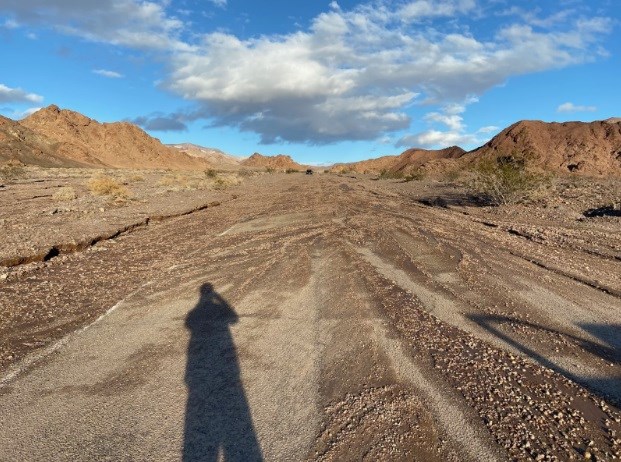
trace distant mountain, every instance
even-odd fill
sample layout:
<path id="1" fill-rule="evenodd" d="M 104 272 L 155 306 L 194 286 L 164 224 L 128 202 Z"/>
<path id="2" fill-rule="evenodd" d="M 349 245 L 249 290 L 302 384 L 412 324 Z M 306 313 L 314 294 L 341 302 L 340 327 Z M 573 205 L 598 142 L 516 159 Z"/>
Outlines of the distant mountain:
<path id="1" fill-rule="evenodd" d="M 442 150 L 428 150 L 415 148 L 407 150 L 397 156 L 388 156 L 352 163 L 335 165 L 330 170 L 335 172 L 348 170 L 360 173 L 379 173 L 383 171 L 408 173 L 416 169 L 427 166 L 434 161 L 438 161 L 446 159 L 457 159 L 464 155 L 466 151 L 457 146 L 453 146 Z"/>
<path id="2" fill-rule="evenodd" d="M 62 166 L 73 166 L 131 168 L 203 169 L 210 165 L 205 160 L 192 157 L 165 146 L 158 140 L 150 136 L 135 125 L 126 122 L 110 123 L 100 123 L 81 114 L 70 110 L 62 110 L 57 106 L 53 105 L 38 111 L 19 122 L 20 126 L 44 140 L 48 140 L 54 146 L 47 153 L 50 157 L 29 155 L 27 163 L 47 166 L 53 161 L 59 160 Z"/>
<path id="3" fill-rule="evenodd" d="M 508 127 L 483 146 L 467 154 L 463 159 L 467 162 L 472 162 L 479 158 L 516 153 L 529 155 L 533 164 L 547 171 L 562 172 L 571 172 L 588 175 L 621 175 L 621 119 L 614 118 L 606 120 L 587 123 L 581 122 L 548 123 L 540 121 L 521 121 Z"/>
<path id="4" fill-rule="evenodd" d="M 220 150 L 201 146 L 189 143 L 183 143 L 181 144 L 173 144 L 168 146 L 176 149 L 192 157 L 201 158 L 206 160 L 214 166 L 220 166 L 224 167 L 231 166 L 239 166 L 243 159 L 227 154 Z"/>
<path id="5" fill-rule="evenodd" d="M 246 167 L 261 168 L 272 168 L 283 171 L 287 169 L 294 169 L 299 170 L 306 169 L 306 166 L 296 163 L 291 157 L 287 155 L 265 156 L 258 153 L 255 153 L 248 158 L 242 161 L 241 165 Z"/>

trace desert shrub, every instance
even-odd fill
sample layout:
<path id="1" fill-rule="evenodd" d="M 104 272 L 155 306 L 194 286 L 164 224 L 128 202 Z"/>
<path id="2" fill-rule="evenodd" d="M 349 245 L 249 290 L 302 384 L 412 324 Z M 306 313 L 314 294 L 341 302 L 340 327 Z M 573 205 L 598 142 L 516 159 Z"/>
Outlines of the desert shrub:
<path id="1" fill-rule="evenodd" d="M 212 178 L 212 179 L 217 177 L 218 173 L 215 169 L 208 169 L 204 171 L 206 178 Z"/>
<path id="2" fill-rule="evenodd" d="M 458 170 L 449 170 L 451 171 L 447 171 L 444 175 L 444 180 L 448 182 L 455 182 L 460 179 L 462 173 Z"/>
<path id="3" fill-rule="evenodd" d="M 104 175 L 96 175 L 87 182 L 87 187 L 92 194 L 98 196 L 109 196 L 116 199 L 126 199 L 130 197 L 129 190 L 123 185 L 112 177 Z"/>
<path id="4" fill-rule="evenodd" d="M 52 199 L 59 201 L 69 201 L 77 199 L 77 193 L 73 187 L 61 187 L 53 194 Z"/>
<path id="5" fill-rule="evenodd" d="M 404 173 L 400 171 L 391 171 L 386 169 L 382 169 L 379 175 L 379 178 L 384 180 L 391 179 L 400 179 L 404 178 Z"/>
<path id="6" fill-rule="evenodd" d="M 299 170 L 292 168 L 287 168 L 286 171 L 287 174 L 298 173 L 299 173 Z"/>
<path id="7" fill-rule="evenodd" d="M 417 170 L 412 170 L 409 174 L 405 176 L 404 181 L 406 182 L 415 181 L 419 181 L 424 179 L 426 175 L 425 171 L 420 169 L 415 169 Z"/>
<path id="8" fill-rule="evenodd" d="M 525 157 L 518 155 L 510 155 L 480 160 L 473 168 L 474 177 L 469 186 L 472 192 L 493 205 L 505 205 L 515 203 L 528 198 L 546 179 L 528 170 Z"/>
<path id="9" fill-rule="evenodd" d="M 267 173 L 271 174 L 276 172 L 275 168 L 271 167 L 266 167 L 265 169 L 266 173 Z"/>
<path id="10" fill-rule="evenodd" d="M 133 174 L 135 175 L 130 176 L 129 181 L 132 182 L 141 182 L 145 181 L 145 179 L 142 175 L 138 174 Z"/>
<path id="11" fill-rule="evenodd" d="M 217 190 L 222 190 L 232 186 L 234 186 L 240 183 L 240 179 L 235 176 L 219 176 L 214 180 L 213 188 Z"/>
<path id="12" fill-rule="evenodd" d="M 254 172 L 248 169 L 244 168 L 241 168 L 237 173 L 238 176 L 241 177 L 249 177 L 254 175 Z"/>
<path id="13" fill-rule="evenodd" d="M 15 180 L 24 176 L 26 172 L 24 166 L 21 162 L 17 161 L 7 161 L 4 165 L 0 166 L 0 180 L 4 181 L 8 181 Z"/>

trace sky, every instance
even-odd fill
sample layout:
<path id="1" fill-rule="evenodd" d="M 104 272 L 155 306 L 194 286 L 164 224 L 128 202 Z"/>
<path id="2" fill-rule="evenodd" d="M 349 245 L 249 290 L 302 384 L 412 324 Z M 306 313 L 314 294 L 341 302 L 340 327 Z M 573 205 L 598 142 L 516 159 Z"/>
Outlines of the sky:
<path id="1" fill-rule="evenodd" d="M 437 148 L 458 145 L 468 150 L 480 146 L 511 123 L 524 119 L 551 121 L 600 120 L 621 115 L 621 93 L 618 89 L 621 72 L 621 0 L 379 0 L 373 1 L 331 0 L 0 0 L 0 114 L 18 120 L 50 103 L 82 113 L 101 122 L 132 121 L 165 143 L 189 142 L 244 157 L 256 152 L 271 155 L 285 153 L 302 163 L 323 164 L 353 161 L 399 153 L 410 147 Z"/>

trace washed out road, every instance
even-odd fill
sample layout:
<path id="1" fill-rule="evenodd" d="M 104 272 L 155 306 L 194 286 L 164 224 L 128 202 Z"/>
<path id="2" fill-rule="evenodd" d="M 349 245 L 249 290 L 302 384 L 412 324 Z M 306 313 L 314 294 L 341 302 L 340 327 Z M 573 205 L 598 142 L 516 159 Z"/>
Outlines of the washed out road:
<path id="1" fill-rule="evenodd" d="M 10 330 L 1 331 L 1 342 L 16 348 L 31 337 L 39 349 L 5 364 L 0 377 L 0 460 L 231 460 L 442 460 L 566 460 L 590 455 L 610 461 L 621 449 L 621 302 L 620 261 L 566 240 L 562 245 L 544 244 L 455 210 L 421 204 L 402 188 L 341 175 L 268 175 L 247 182 L 235 197 L 222 205 L 159 223 L 49 263 L 0 286 L 0 302 L 17 313 Z M 45 324 L 18 316 L 27 308 L 49 317 Z"/>

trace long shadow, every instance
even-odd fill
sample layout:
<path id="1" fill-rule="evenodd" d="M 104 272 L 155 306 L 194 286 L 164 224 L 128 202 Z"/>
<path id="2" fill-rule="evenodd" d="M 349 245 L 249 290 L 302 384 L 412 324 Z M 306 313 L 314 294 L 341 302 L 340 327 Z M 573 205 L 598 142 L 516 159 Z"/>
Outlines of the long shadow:
<path id="1" fill-rule="evenodd" d="M 519 324 L 552 333 L 559 333 L 551 329 L 528 322 L 504 316 L 482 315 L 469 315 L 468 317 L 489 332 L 540 364 L 551 369 L 580 384 L 596 395 L 608 400 L 617 406 L 621 406 L 621 377 L 600 378 L 589 376 L 582 376 L 568 370 L 556 363 L 550 358 L 539 353 L 502 331 L 500 326 L 505 323 Z M 581 328 L 604 341 L 606 346 L 567 334 L 562 334 L 577 343 L 586 351 L 607 361 L 614 364 L 621 364 L 621 342 L 619 338 L 621 334 L 621 325 L 583 324 Z"/>
<path id="2" fill-rule="evenodd" d="M 187 362 L 185 378 L 188 389 L 188 397 L 186 411 L 183 456 L 183 461 L 263 461 L 262 454 L 252 420 L 249 406 L 241 380 L 237 353 L 230 330 L 230 325 L 238 322 L 238 316 L 229 304 L 213 288 L 212 284 L 203 284 L 200 289 L 200 299 L 197 305 L 187 316 L 185 324 L 191 333 L 187 356 Z"/>

